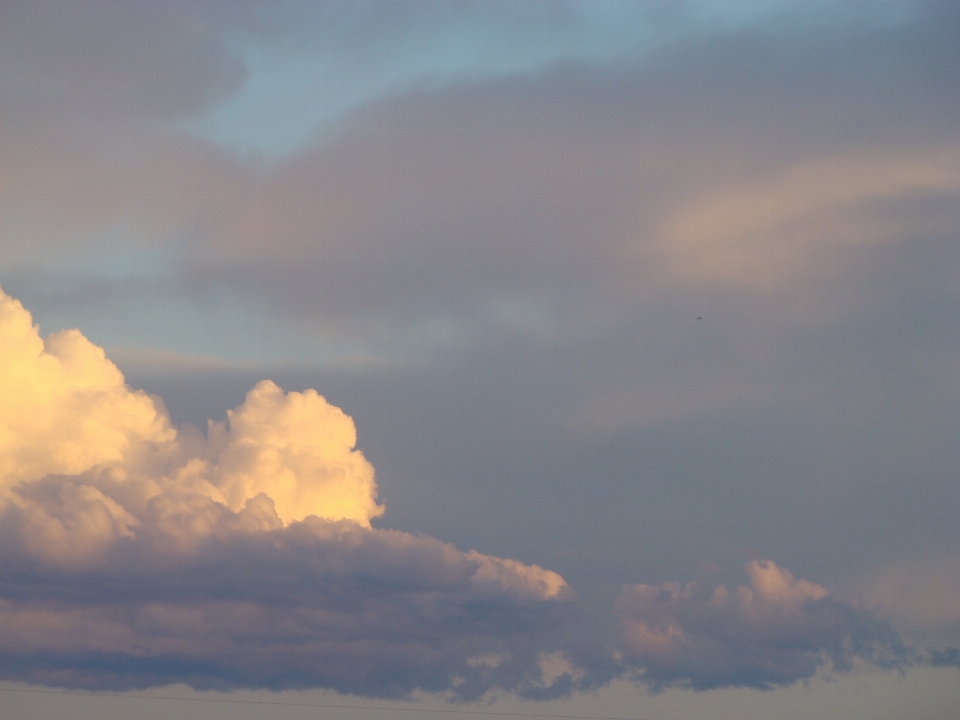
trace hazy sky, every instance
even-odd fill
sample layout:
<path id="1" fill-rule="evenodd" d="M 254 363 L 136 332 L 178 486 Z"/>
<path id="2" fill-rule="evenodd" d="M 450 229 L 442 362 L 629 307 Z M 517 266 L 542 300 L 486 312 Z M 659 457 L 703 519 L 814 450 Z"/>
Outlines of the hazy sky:
<path id="1" fill-rule="evenodd" d="M 322 704 L 324 718 L 414 718 L 410 708 L 627 718 L 956 718 L 960 701 L 960 16 L 955 3 L 715 2 L 3 2 L 0 9 L 0 705 L 12 720 L 47 717 L 314 717 Z M 124 692 L 179 700 L 50 693 Z"/>

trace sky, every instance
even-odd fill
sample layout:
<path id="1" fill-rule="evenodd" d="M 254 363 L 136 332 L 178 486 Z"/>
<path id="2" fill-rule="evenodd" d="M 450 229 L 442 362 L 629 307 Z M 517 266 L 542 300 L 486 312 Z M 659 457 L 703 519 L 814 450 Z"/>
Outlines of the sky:
<path id="1" fill-rule="evenodd" d="M 525 716 L 603 718 L 956 718 L 960 706 L 960 13 L 952 2 L 159 2 L 1 2 L 0 15 L 0 699 L 6 717 L 361 718 Z"/>

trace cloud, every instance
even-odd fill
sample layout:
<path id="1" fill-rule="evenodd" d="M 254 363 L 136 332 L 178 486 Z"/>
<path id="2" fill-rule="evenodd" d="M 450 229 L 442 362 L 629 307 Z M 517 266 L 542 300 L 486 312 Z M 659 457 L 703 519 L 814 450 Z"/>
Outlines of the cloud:
<path id="1" fill-rule="evenodd" d="M 911 649 L 877 616 L 765 560 L 747 564 L 750 587 L 708 589 L 697 584 L 625 585 L 614 605 L 623 627 L 619 641 L 588 629 L 563 577 L 541 567 L 458 548 L 430 537 L 371 526 L 381 513 L 373 468 L 356 447 L 356 429 L 350 417 L 312 390 L 286 393 L 271 381 L 260 381 L 222 423 L 210 421 L 206 432 L 172 425 L 160 400 L 128 388 L 119 370 L 76 329 L 42 337 L 24 306 L 4 293 L 0 298 L 2 404 L 0 416 L 0 676 L 20 681 L 90 689 L 123 689 L 183 682 L 195 687 L 334 688 L 343 692 L 395 698 L 420 689 L 472 700 L 497 689 L 533 698 L 557 697 L 626 675 L 654 689 L 670 685 L 704 688 L 732 686 L 767 688 L 809 678 L 821 668 L 843 673 L 857 658 L 888 668 L 918 661 L 952 663 L 951 647 L 924 654 Z"/>
<path id="2" fill-rule="evenodd" d="M 60 331 L 42 341 L 28 313 L 17 300 L 0 293 L 0 359 L 3 369 L 3 392 L 0 398 L 0 491 L 9 491 L 16 483 L 33 481 L 49 474 L 78 474 L 100 464 L 129 462 L 132 454 L 145 444 L 163 445 L 173 443 L 175 435 L 167 417 L 147 394 L 127 389 L 120 371 L 106 358 L 103 350 L 92 344 L 77 330 Z"/>
<path id="3" fill-rule="evenodd" d="M 904 646 L 889 625 L 865 610 L 836 599 L 825 587 L 795 577 L 769 560 L 747 563 L 750 585 L 731 592 L 721 585 L 709 589 L 696 584 L 667 583 L 657 586 L 638 584 L 624 587 L 615 606 L 623 624 L 623 652 L 626 663 L 636 668 L 640 680 L 654 688 L 677 684 L 698 689 L 732 686 L 744 686 L 765 689 L 812 677 L 823 665 L 836 671 L 849 670 L 855 659 L 864 659 L 882 666 L 898 666 L 912 662 L 911 650 Z"/>
<path id="4" fill-rule="evenodd" d="M 865 604 L 882 609 L 885 615 L 893 620 L 905 635 L 916 642 L 929 644 L 941 649 L 946 645 L 960 645 L 960 554 L 955 548 L 925 553 L 922 557 L 913 557 L 885 562 L 865 573 L 852 584 Z"/>
<path id="5" fill-rule="evenodd" d="M 374 470 L 355 446 L 356 430 L 352 420 L 314 391 L 285 393 L 271 381 L 263 381 L 249 392 L 244 404 L 229 412 L 226 423 L 210 423 L 206 440 L 176 434 L 162 405 L 142 392 L 130 391 L 116 366 L 77 330 L 62 331 L 42 340 L 28 313 L 18 301 L 4 294 L 0 296 L 3 346 L 4 388 L 0 426 L 0 461 L 3 474 L 3 490 L 11 497 L 23 497 L 18 485 L 28 486 L 51 475 L 78 477 L 85 474 L 108 477 L 117 487 L 137 487 L 143 503 L 162 493 L 161 486 L 189 487 L 237 512 L 260 493 L 268 496 L 285 524 L 313 514 L 329 520 L 349 519 L 365 526 L 384 511 L 377 503 Z M 81 492 L 86 502 L 105 502 L 91 495 L 96 488 L 86 483 Z M 114 517 L 120 512 L 105 504 Z"/>
<path id="6" fill-rule="evenodd" d="M 206 436 L 187 426 L 175 430 L 159 400 L 131 390 L 103 352 L 74 329 L 42 338 L 20 302 L 0 295 L 0 402 L 0 674 L 9 679 L 87 688 L 130 688 L 185 681 L 196 687 L 324 687 L 376 696 L 402 695 L 418 688 L 475 697 L 493 688 L 540 693 L 567 689 L 570 674 L 559 671 L 561 655 L 544 665 L 543 652 L 555 652 L 569 613 L 570 590 L 560 575 L 533 565 L 459 549 L 431 538 L 369 526 L 381 512 L 372 466 L 357 449 L 354 422 L 313 390 L 285 393 L 271 381 L 261 381 L 223 423 L 210 422 Z M 475 660 L 490 655 L 501 659 L 493 664 Z"/>
<path id="7" fill-rule="evenodd" d="M 268 494 L 274 502 L 278 514 L 286 523 L 312 514 L 329 519 L 348 519 L 369 527 L 369 520 L 383 513 L 383 508 L 377 505 L 373 466 L 355 449 L 356 431 L 352 420 L 313 390 L 286 394 L 271 381 L 263 381 L 248 393 L 245 404 L 228 413 L 228 427 L 212 424 L 211 433 L 224 445 L 213 471 L 213 482 L 223 493 L 228 505 L 235 511 L 241 510 L 248 500 L 262 494 Z"/>
<path id="8" fill-rule="evenodd" d="M 175 64 L 150 62 L 175 80 L 169 85 L 98 70 L 65 89 L 38 43 L 61 43 L 58 33 L 23 33 L 19 44 L 3 43 L 4 76 L 32 92 L 30 101 L 6 102 L 2 133 L 4 274 L 41 312 L 55 305 L 90 314 L 89 336 L 120 306 L 129 333 L 167 327 L 180 351 L 216 354 L 217 340 L 190 347 L 181 317 L 224 328 L 213 311 L 242 296 L 274 323 L 370 354 L 424 337 L 444 343 L 478 333 L 472 356 L 445 357 L 415 378 L 391 371 L 348 387 L 325 367 L 324 385 L 380 431 L 378 470 L 414 488 L 389 502 L 394 521 L 450 537 L 564 563 L 563 575 L 623 583 L 715 551 L 719 539 L 759 546 L 837 577 L 897 550 L 957 538 L 949 475 L 957 452 L 948 432 L 956 411 L 943 381 L 920 384 L 914 372 L 919 357 L 953 370 L 956 306 L 956 232 L 939 218 L 957 211 L 951 178 L 957 114 L 955 20 L 914 23 L 697 36 L 633 65 L 563 65 L 529 76 L 436 87 L 366 105 L 310 152 L 270 167 L 248 162 L 176 132 L 169 123 L 220 97 L 230 82 L 182 99 L 138 99 L 127 92 L 184 86 Z M 317 399 L 267 386 L 205 435 L 171 427 L 159 402 L 107 379 L 50 404 L 38 427 L 10 424 L 20 479 L 3 492 L 4 582 L 17 570 L 21 590 L 49 572 L 51 588 L 78 573 L 92 586 L 132 556 L 173 563 L 208 552 L 217 537 L 287 538 L 336 493 L 339 513 L 372 523 L 380 504 L 352 444 L 331 453 L 297 434 L 298 405 L 318 424 L 332 411 Z M 475 687 L 537 676 L 577 678 L 589 661 L 536 640 L 524 647 L 504 638 L 468 657 L 466 665 L 506 673 L 496 682 L 462 671 Z M 185 382 L 186 370 L 162 392 L 175 409 L 177 393 L 218 411 L 241 395 L 212 389 L 227 372 Z M 473 566 L 499 586 L 506 625 L 529 628 L 507 587 L 530 580 L 509 565 Z M 656 665 L 646 672 L 684 682 L 743 682 L 768 677 L 747 662 L 739 676 Z M 114 620 L 130 607 L 102 599 L 62 608 Z M 151 274 L 149 284 L 110 273 L 130 249 Z M 272 487 L 268 472 L 297 476 L 314 471 L 309 489 Z M 583 442 L 583 411 L 592 396 L 602 441 Z M 229 683 L 230 674 L 212 653 L 194 677 Z M 203 610 L 208 588 L 198 576 L 182 612 Z M 683 616 L 686 637 L 709 644 L 712 630 Z M 345 536 L 363 554 L 381 530 Z M 97 53 L 126 37 L 107 22 Z M 251 348 L 269 345 L 246 325 L 237 334 Z M 68 355 L 51 339 L 44 353 L 63 365 Z M 817 304 L 799 328 L 792 309 Z M 286 387 L 321 386 L 306 372 Z M 81 649 L 56 672 L 84 666 Z M 19 610 L 50 610 L 39 595 Z M 466 617 L 475 594 L 455 594 Z M 78 123 L 69 109 L 96 115 L 97 122 Z M 375 672 L 363 692 L 385 692 Z M 117 596 L 141 580 L 124 574 Z M 43 288 L 27 271 L 47 271 Z M 829 606 L 832 594 L 803 606 Z M 440 678 L 423 671 L 413 685 Z M 274 437 L 272 421 L 291 428 Z M 237 598 L 253 591 L 237 580 Z M 635 652 L 630 668 L 648 668 Z M 359 609 L 366 589 L 350 596 Z"/>
<path id="9" fill-rule="evenodd" d="M 65 113 L 75 116 L 97 117 L 178 116 L 203 110 L 239 89 L 246 75 L 242 63 L 228 53 L 223 37 L 183 2 L 136 5 L 118 10 L 114 3 L 96 2 L 73 3 L 57 2 L 37 4 L 17 0 L 5 3 L 0 11 L 0 55 L 4 69 L 0 92 L 8 119 L 27 120 L 39 113 Z"/>
<path id="10" fill-rule="evenodd" d="M 5 552 L 3 597 L 0 601 L 0 668 L 8 679 L 87 688 L 127 688 L 185 682 L 197 687 L 325 687 L 372 696 L 398 696 L 416 689 L 454 692 L 464 697 L 478 696 L 493 687 L 518 691 L 543 685 L 538 653 L 566 621 L 565 585 L 553 572 L 475 553 L 464 553 L 441 541 L 394 531 L 369 529 L 346 521 L 331 523 L 314 518 L 269 530 L 270 508 L 268 502 L 237 515 L 218 507 L 218 523 L 187 553 L 161 554 L 164 546 L 145 529 L 110 550 L 108 564 L 85 572 L 23 568 L 28 559 L 20 555 L 17 568 L 8 548 Z M 495 666 L 476 661 L 492 653 L 503 660 Z"/>
<path id="11" fill-rule="evenodd" d="M 891 244 L 912 234 L 942 231 L 944 218 L 909 212 L 909 202 L 922 198 L 955 198 L 960 192 L 960 146 L 948 145 L 940 148 L 898 154 L 886 152 L 860 153 L 799 164 L 756 187 L 714 190 L 691 201 L 663 222 L 661 240 L 675 263 L 677 274 L 691 282 L 718 281 L 741 287 L 782 293 L 785 284 L 812 274 L 836 273 L 838 262 L 851 261 L 862 246 Z M 890 210 L 898 203 L 900 212 L 891 218 Z"/>
<path id="12" fill-rule="evenodd" d="M 746 294 L 797 295 L 824 278 L 856 273 L 864 258 L 931 229 L 930 198 L 947 197 L 936 217 L 950 216 L 949 200 L 956 195 L 956 94 L 942 90 L 954 55 L 950 23 L 923 6 L 902 23 L 810 28 L 798 36 L 772 28 L 694 36 L 640 59 L 632 57 L 602 65 L 573 62 L 486 81 L 462 80 L 374 99 L 324 134 L 322 143 L 274 165 L 246 161 L 162 123 L 98 142 L 45 120 L 12 131 L 4 151 L 11 181 L 1 215 L 11 259 L 7 274 L 29 264 L 39 245 L 63 252 L 95 237 L 104 256 L 117 250 L 116 238 L 164 248 L 161 284 L 169 295 L 196 300 L 223 293 L 264 300 L 273 312 L 365 349 L 409 343 L 411 337 L 454 344 L 494 317 L 511 332 L 510 313 L 490 312 L 506 306 L 538 308 L 531 326 L 571 332 L 592 321 L 630 314 L 643 299 L 687 290 L 719 284 Z M 360 14 L 357 34 L 378 38 L 379 19 Z M 214 13 L 205 11 L 202 32 L 230 35 Z M 902 116 L 906 106 L 925 111 Z"/>

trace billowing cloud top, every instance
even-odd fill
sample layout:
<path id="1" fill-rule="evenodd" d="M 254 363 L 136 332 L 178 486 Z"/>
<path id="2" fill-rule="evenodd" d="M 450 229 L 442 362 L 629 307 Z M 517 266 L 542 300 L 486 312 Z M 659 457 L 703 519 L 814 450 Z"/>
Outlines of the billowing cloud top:
<path id="1" fill-rule="evenodd" d="M 0 360 L 3 370 L 3 392 L 0 396 L 0 469 L 3 493 L 7 494 L 18 483 L 35 481 L 49 474 L 79 474 L 101 464 L 121 464 L 132 459 L 130 455 L 145 444 L 166 445 L 175 442 L 175 432 L 152 400 L 143 393 L 132 393 L 125 385 L 121 373 L 105 356 L 103 350 L 93 345 L 77 330 L 62 331 L 42 340 L 28 313 L 17 300 L 0 293 Z"/>
<path id="2" fill-rule="evenodd" d="M 22 502 L 23 493 L 14 489 L 21 484 L 29 486 L 49 475 L 85 476 L 82 494 L 100 502 L 120 528 L 137 525 L 137 505 L 145 507 L 174 488 L 185 489 L 237 512 L 261 494 L 269 498 L 284 525 L 314 515 L 329 520 L 350 520 L 366 526 L 384 511 L 377 503 L 373 467 L 355 447 L 356 432 L 353 420 L 314 391 L 285 393 L 269 380 L 256 385 L 242 406 L 228 412 L 227 423 L 210 423 L 207 441 L 178 435 L 161 405 L 143 392 L 130 391 L 116 366 L 77 330 L 62 331 L 42 340 L 28 313 L 18 301 L 3 294 L 0 298 L 4 391 L 0 408 L 0 457 L 4 493 L 11 502 Z M 68 532 L 62 535 L 64 552 L 86 544 Z M 57 527 L 87 528 L 78 518 L 68 523 L 60 519 Z M 100 487 L 104 482 L 116 489 L 112 492 Z M 132 495 L 139 499 L 133 504 L 123 498 Z"/>

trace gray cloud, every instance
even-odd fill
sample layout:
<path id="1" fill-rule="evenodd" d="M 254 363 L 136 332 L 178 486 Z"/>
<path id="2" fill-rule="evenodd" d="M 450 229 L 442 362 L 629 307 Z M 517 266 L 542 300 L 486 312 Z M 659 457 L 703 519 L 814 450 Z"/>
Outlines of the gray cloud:
<path id="1" fill-rule="evenodd" d="M 118 120 L 139 117 L 182 117 L 211 107 L 239 88 L 245 75 L 242 63 L 228 53 L 221 33 L 194 13 L 189 4 L 181 2 L 143 3 L 100 2 L 75 3 L 53 2 L 35 3 L 15 1 L 5 2 L 0 12 L 0 57 L 3 67 L 0 77 L 0 96 L 4 105 L 4 123 L 28 124 L 42 117 L 45 124 L 74 120 L 108 119 L 114 131 Z"/>
<path id="2" fill-rule="evenodd" d="M 694 584 L 633 585 L 623 588 L 616 605 L 624 624 L 624 653 L 628 663 L 636 665 L 641 680 L 655 689 L 677 684 L 703 690 L 716 687 L 745 686 L 766 689 L 810 678 L 824 665 L 835 671 L 849 671 L 855 659 L 864 659 L 884 667 L 901 667 L 916 660 L 913 651 L 905 646 L 891 627 L 868 611 L 837 600 L 823 587 L 804 580 L 795 580 L 791 574 L 768 561 L 748 563 L 751 584 L 731 592 L 721 585 L 710 589 Z"/>
<path id="3" fill-rule="evenodd" d="M 191 288 L 195 298 L 225 291 L 268 299 L 277 313 L 356 343 L 396 345 L 396 336 L 468 338 L 485 319 L 500 319 L 507 328 L 520 307 L 535 327 L 574 330 L 586 322 L 632 312 L 640 302 L 717 285 L 749 300 L 759 289 L 789 305 L 823 300 L 810 315 L 839 300 L 821 287 L 836 273 L 846 276 L 866 259 L 913 235 L 940 235 L 954 223 L 956 95 L 943 89 L 955 56 L 949 31 L 957 18 L 932 12 L 916 22 L 804 32 L 754 30 L 689 39 L 631 65 L 566 64 L 531 75 L 417 91 L 363 107 L 332 129 L 323 145 L 270 168 L 242 162 L 195 140 L 164 132 L 139 148 L 134 170 L 93 147 L 75 157 L 56 146 L 58 180 L 35 170 L 44 142 L 12 155 L 7 164 L 27 179 L 10 197 L 11 251 L 67 242 L 68 236 L 136 218 L 151 229 L 137 243 L 167 248 L 167 275 L 159 281 L 172 294 Z M 41 208 L 55 203 L 62 208 L 55 220 Z M 851 195 L 830 190 L 853 179 Z M 710 231 L 722 215 L 722 231 Z"/>
<path id="4" fill-rule="evenodd" d="M 416 689 L 451 693 L 468 700 L 495 688 L 523 693 L 565 692 L 562 682 L 551 688 L 538 663 L 544 651 L 555 645 L 569 619 L 569 603 L 530 592 L 521 576 L 502 566 L 501 577 L 482 555 L 463 553 L 432 538 L 314 520 L 256 533 L 233 529 L 253 520 L 221 509 L 217 529 L 185 555 L 171 554 L 148 528 L 113 548 L 101 567 L 82 571 L 39 566 L 9 541 L 19 522 L 9 508 L 2 518 L 5 536 L 0 607 L 0 671 L 6 679 L 89 689 L 125 689 L 183 682 L 195 687 L 334 688 L 342 692 L 381 697 L 402 696 Z"/>

